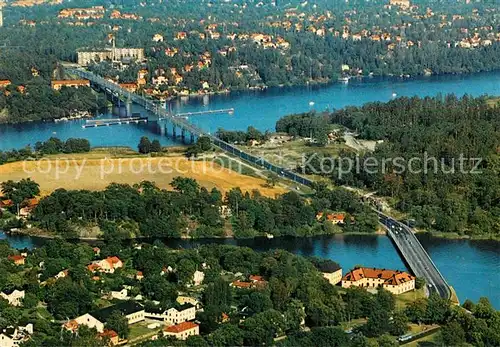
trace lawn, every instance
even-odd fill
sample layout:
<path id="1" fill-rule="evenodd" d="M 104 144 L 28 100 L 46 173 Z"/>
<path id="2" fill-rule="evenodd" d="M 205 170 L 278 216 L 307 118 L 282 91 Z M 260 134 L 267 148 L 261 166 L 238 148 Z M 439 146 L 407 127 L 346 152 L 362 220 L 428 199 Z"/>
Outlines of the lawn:
<path id="1" fill-rule="evenodd" d="M 159 332 L 159 328 L 153 329 L 148 329 L 147 326 L 151 322 L 144 321 L 142 322 L 136 323 L 131 325 L 130 328 L 130 332 L 128 340 L 131 341 L 142 338 L 147 338 Z"/>
<path id="2" fill-rule="evenodd" d="M 427 297 L 425 295 L 424 287 L 420 289 L 416 290 L 397 295 L 395 296 L 396 300 L 396 307 L 400 309 L 401 309 L 405 308 L 408 304 L 417 300 L 418 299 Z"/>

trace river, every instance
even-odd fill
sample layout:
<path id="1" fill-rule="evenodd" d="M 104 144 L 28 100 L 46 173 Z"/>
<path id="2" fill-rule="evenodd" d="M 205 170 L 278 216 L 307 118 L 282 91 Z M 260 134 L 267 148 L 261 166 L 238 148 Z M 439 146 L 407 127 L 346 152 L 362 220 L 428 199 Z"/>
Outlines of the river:
<path id="1" fill-rule="evenodd" d="M 274 88 L 263 91 L 253 91 L 178 99 L 170 103 L 171 108 L 175 113 L 205 110 L 235 108 L 234 116 L 224 115 L 216 115 L 192 117 L 190 121 L 209 132 L 213 133 L 220 127 L 230 130 L 242 130 L 251 125 L 261 130 L 273 130 L 278 119 L 287 114 L 304 112 L 314 109 L 320 111 L 327 109 L 338 109 L 348 105 L 361 105 L 367 102 L 392 100 L 394 92 L 397 96 L 433 96 L 440 93 L 444 95 L 452 93 L 460 96 L 467 94 L 474 96 L 487 95 L 500 95 L 500 71 L 466 75 L 434 76 L 411 79 L 387 78 L 368 78 L 361 80 L 352 80 L 347 84 L 336 83 L 326 86 L 286 88 Z M 153 139 L 158 139 L 164 145 L 173 145 L 172 139 L 160 135 L 160 129 L 155 122 L 127 125 L 82 129 L 83 120 L 56 123 L 50 122 L 37 122 L 13 125 L 0 125 L 0 150 L 18 149 L 30 144 L 45 140 L 52 136 L 64 139 L 71 137 L 87 137 L 93 146 L 128 146 L 136 148 L 140 137 L 146 135 Z M 134 106 L 132 112 L 146 113 L 141 107 Z M 110 115 L 104 115 L 107 119 Z"/>
<path id="2" fill-rule="evenodd" d="M 219 126 L 228 129 L 244 129 L 251 125 L 261 130 L 273 130 L 277 119 L 286 114 L 315 110 L 336 109 L 349 105 L 359 105 L 374 101 L 387 101 L 396 96 L 430 96 L 453 93 L 459 96 L 466 94 L 474 96 L 485 95 L 500 95 L 500 71 L 467 75 L 421 77 L 417 79 L 374 79 L 353 80 L 347 85 L 337 83 L 326 86 L 282 89 L 277 88 L 259 92 L 246 92 L 179 99 L 171 102 L 169 107 L 175 112 L 184 112 L 228 108 L 235 108 L 235 115 L 217 115 L 193 117 L 190 121 L 213 134 Z M 446 279 L 455 289 L 462 302 L 467 298 L 477 301 L 481 296 L 488 296 L 496 308 L 500 310 L 500 243 L 491 241 L 447 240 L 420 236 L 421 241 Z M 345 270 L 359 264 L 379 267 L 404 269 L 405 266 L 388 238 L 381 236 L 338 236 L 302 239 L 244 240 L 218 240 L 209 242 L 225 242 L 248 246 L 258 250 L 274 248 L 283 248 L 298 254 L 326 257 L 338 261 Z M 33 122 L 28 124 L 0 126 L 0 150 L 19 148 L 55 136 L 64 139 L 71 137 L 87 137 L 93 146 L 125 146 L 136 147 L 140 137 L 146 135 L 153 139 L 159 139 L 164 146 L 173 144 L 172 140 L 160 135 L 159 127 L 155 123 L 126 125 L 86 129 L 82 128 L 83 120 L 54 123 Z M 9 237 L 9 242 L 16 248 L 39 246 L 41 240 L 27 237 Z M 170 241 L 166 243 L 173 247 L 190 247 L 204 241 Z M 133 112 L 146 113 L 139 106 L 134 106 Z M 0 232 L 0 239 L 7 237 Z"/>
<path id="3" fill-rule="evenodd" d="M 340 264 L 345 272 L 357 265 L 373 267 L 408 270 L 389 238 L 385 236 L 371 235 L 335 235 L 309 238 L 277 238 L 269 240 L 263 238 L 238 240 L 234 239 L 172 240 L 162 240 L 166 245 L 173 248 L 190 248 L 201 244 L 214 243 L 222 243 L 248 247 L 260 251 L 280 248 L 298 254 L 306 256 L 315 256 L 332 259 Z M 494 241 L 486 241 L 452 240 L 432 237 L 427 235 L 418 235 L 421 242 L 449 284 L 453 286 L 462 302 L 468 298 L 476 302 L 481 296 L 487 296 L 496 308 L 500 310 L 500 242 Z M 38 247 L 44 244 L 47 240 L 23 236 L 7 236 L 0 231 L 0 239 L 6 238 L 13 247 L 20 249 Z"/>

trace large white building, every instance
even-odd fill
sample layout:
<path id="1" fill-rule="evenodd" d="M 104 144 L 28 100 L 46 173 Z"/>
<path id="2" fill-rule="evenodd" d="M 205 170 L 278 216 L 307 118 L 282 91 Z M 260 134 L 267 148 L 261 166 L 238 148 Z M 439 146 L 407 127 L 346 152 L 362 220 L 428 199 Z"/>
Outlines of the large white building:
<path id="1" fill-rule="evenodd" d="M 363 287 L 367 289 L 374 289 L 381 287 L 389 291 L 394 294 L 401 294 L 415 289 L 415 277 L 406 272 L 383 269 L 367 268 L 359 267 L 361 268 L 356 268 L 346 274 L 342 279 L 342 287 L 347 288 L 352 286 Z"/>
<path id="2" fill-rule="evenodd" d="M 94 62 L 97 63 L 106 60 L 110 60 L 116 62 L 138 62 L 143 61 L 145 56 L 143 48 L 118 48 L 115 47 L 111 48 L 107 48 L 99 50 L 85 50 L 77 52 L 78 64 L 82 66 L 87 66 Z"/>
<path id="3" fill-rule="evenodd" d="M 31 323 L 24 326 L 13 327 L 9 327 L 0 331 L 0 347 L 16 347 L 29 340 L 33 332 L 33 326 Z"/>

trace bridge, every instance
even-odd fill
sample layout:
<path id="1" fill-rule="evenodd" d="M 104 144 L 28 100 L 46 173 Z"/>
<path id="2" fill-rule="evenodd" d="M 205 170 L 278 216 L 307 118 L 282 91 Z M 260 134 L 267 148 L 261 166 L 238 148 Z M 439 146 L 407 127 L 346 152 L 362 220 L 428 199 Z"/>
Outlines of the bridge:
<path id="1" fill-rule="evenodd" d="M 376 210 L 380 223 L 384 225 L 388 232 L 389 237 L 393 240 L 396 246 L 413 273 L 418 277 L 424 278 L 426 282 L 428 293 L 436 293 L 443 298 L 451 299 L 451 291 L 449 286 L 440 272 L 411 229 L 406 225 Z"/>
<path id="2" fill-rule="evenodd" d="M 129 100 L 138 104 L 155 113 L 159 120 L 166 120 L 173 124 L 173 136 L 176 137 L 176 128 L 181 129 L 183 139 L 185 132 L 190 132 L 192 141 L 195 137 L 208 136 L 214 145 L 234 156 L 253 165 L 275 173 L 282 177 L 303 185 L 310 187 L 314 185 L 313 181 L 303 177 L 285 168 L 280 167 L 269 162 L 263 158 L 252 155 L 208 133 L 188 122 L 186 114 L 182 116 L 176 116 L 168 112 L 150 100 L 122 88 L 118 85 L 90 72 L 78 69 L 66 69 L 70 73 L 89 80 L 95 85 L 103 89 L 109 93 L 113 93 L 118 96 L 127 96 Z M 436 292 L 443 298 L 449 299 L 451 295 L 449 286 L 417 238 L 409 227 L 377 211 L 379 222 L 388 229 L 388 234 L 392 239 L 414 274 L 425 279 L 430 293 Z M 225 111 L 229 113 L 230 109 Z M 196 114 L 194 111 L 191 115 Z"/>

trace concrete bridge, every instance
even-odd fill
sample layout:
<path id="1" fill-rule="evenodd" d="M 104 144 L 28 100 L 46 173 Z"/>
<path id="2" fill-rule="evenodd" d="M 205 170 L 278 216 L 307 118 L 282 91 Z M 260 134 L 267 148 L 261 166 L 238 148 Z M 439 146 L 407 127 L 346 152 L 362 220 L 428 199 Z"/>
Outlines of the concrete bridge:
<path id="1" fill-rule="evenodd" d="M 186 133 L 191 134 L 191 142 L 196 137 L 205 136 L 209 137 L 214 145 L 234 156 L 253 165 L 275 173 L 294 182 L 310 187 L 314 185 L 313 181 L 303 177 L 287 169 L 275 165 L 260 157 L 248 153 L 206 132 L 187 121 L 188 116 L 196 113 L 184 114 L 180 116 L 176 116 L 168 112 L 157 104 L 137 94 L 129 92 L 118 85 L 90 72 L 78 69 L 67 69 L 68 73 L 90 80 L 92 84 L 119 97 L 125 97 L 132 102 L 139 104 L 156 114 L 159 120 L 166 120 L 172 124 L 172 135 L 176 138 L 176 129 L 180 129 L 183 141 Z M 451 295 L 449 286 L 417 238 L 409 227 L 377 211 L 379 220 L 388 230 L 388 234 L 393 240 L 396 246 L 414 274 L 425 279 L 427 283 L 427 288 L 430 293 L 435 292 L 444 298 L 449 299 Z M 222 110 L 228 113 L 234 109 Z"/>

